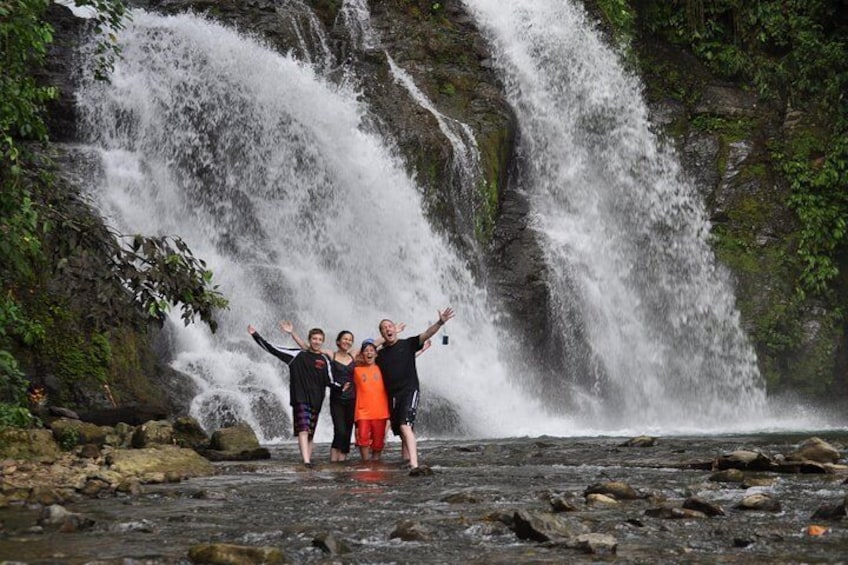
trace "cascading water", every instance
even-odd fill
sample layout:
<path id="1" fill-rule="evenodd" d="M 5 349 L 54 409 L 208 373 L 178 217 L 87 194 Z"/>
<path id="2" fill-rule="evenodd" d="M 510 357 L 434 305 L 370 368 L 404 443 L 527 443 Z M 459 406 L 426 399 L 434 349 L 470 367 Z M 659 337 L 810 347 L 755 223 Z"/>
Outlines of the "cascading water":
<path id="1" fill-rule="evenodd" d="M 383 316 L 408 322 L 410 331 L 422 331 L 445 305 L 452 305 L 459 315 L 449 325 L 451 345 L 436 345 L 419 359 L 424 401 L 440 398 L 455 408 L 461 421 L 458 429 L 472 435 L 565 434 L 575 430 L 567 420 L 544 417 L 537 405 L 515 386 L 497 352 L 502 340 L 484 291 L 475 285 L 464 262 L 427 226 L 417 189 L 380 139 L 362 130 L 363 109 L 352 89 L 324 81 L 306 64 L 275 53 L 227 29 L 194 16 L 160 17 L 138 11 L 122 36 L 123 52 L 110 84 L 86 84 L 78 95 L 88 150 L 102 162 L 102 174 L 90 182 L 103 212 L 117 227 L 128 232 L 180 235 L 211 267 L 232 308 L 220 316 L 218 333 L 213 336 L 203 327 L 173 323 L 175 359 L 172 366 L 190 376 L 200 389 L 191 410 L 209 430 L 234 419 L 247 420 L 265 443 L 289 436 L 287 380 L 285 367 L 253 344 L 245 329 L 251 322 L 272 342 L 285 343 L 275 324 L 282 318 L 292 318 L 302 335 L 312 325 L 324 326 L 330 347 L 337 331 L 351 329 L 359 340 L 377 334 L 377 323 Z M 329 416 L 326 410 L 318 429 L 319 440 L 329 437 Z"/>
<path id="2" fill-rule="evenodd" d="M 763 415 L 765 395 L 753 353 L 742 331 L 727 276 L 716 264 L 708 244 L 709 225 L 695 189 L 682 178 L 674 156 L 662 148 L 653 135 L 637 81 L 624 72 L 614 53 L 603 43 L 580 7 L 558 0 L 505 3 L 494 0 L 464 0 L 492 42 L 496 61 L 520 124 L 521 153 L 526 165 L 521 185 L 529 194 L 535 226 L 541 234 L 551 277 L 548 284 L 562 307 L 561 317 L 576 309 L 581 314 L 598 372 L 593 375 L 572 375 L 573 379 L 596 384 L 605 399 L 603 414 L 608 422 L 639 422 L 660 428 L 719 428 L 753 424 Z"/>

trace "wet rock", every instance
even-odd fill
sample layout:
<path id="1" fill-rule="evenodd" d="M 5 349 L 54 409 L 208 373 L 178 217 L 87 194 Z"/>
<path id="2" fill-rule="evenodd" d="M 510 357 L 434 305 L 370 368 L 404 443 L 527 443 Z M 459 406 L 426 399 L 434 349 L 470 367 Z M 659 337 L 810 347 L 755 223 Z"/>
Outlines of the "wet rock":
<path id="1" fill-rule="evenodd" d="M 656 518 L 667 519 L 698 519 L 705 518 L 708 516 L 702 511 L 686 508 L 679 508 L 664 506 L 650 508 L 645 511 L 645 515 Z"/>
<path id="2" fill-rule="evenodd" d="M 339 555 L 351 552 L 350 551 L 349 547 L 330 533 L 323 533 L 316 535 L 312 541 L 312 545 L 319 548 L 325 553 L 333 555 Z"/>
<path id="3" fill-rule="evenodd" d="M 742 501 L 734 507 L 741 510 L 750 510 L 774 512 L 778 512 L 781 510 L 781 506 L 778 500 L 767 494 L 761 493 L 757 493 L 744 497 Z"/>
<path id="4" fill-rule="evenodd" d="M 28 502 L 31 504 L 39 504 L 45 506 L 49 506 L 61 503 L 65 501 L 65 497 L 55 488 L 51 486 L 39 485 L 34 487 L 33 487 L 28 498 Z"/>
<path id="5" fill-rule="evenodd" d="M 62 407 L 54 406 L 48 406 L 47 409 L 49 415 L 56 417 L 78 420 L 80 420 L 78 413 L 70 409 Z"/>
<path id="6" fill-rule="evenodd" d="M 529 539 L 541 542 L 561 540 L 575 537 L 585 532 L 585 527 L 575 522 L 566 520 L 559 515 L 525 510 L 521 510 L 514 513 L 512 529 L 520 539 Z"/>
<path id="7" fill-rule="evenodd" d="M 656 445 L 657 441 L 657 437 L 647 436 L 637 436 L 619 445 L 621 447 L 652 447 Z"/>
<path id="8" fill-rule="evenodd" d="M 86 496 L 90 497 L 94 497 L 101 493 L 109 490 L 110 486 L 108 482 L 98 479 L 89 479 L 83 487 L 80 492 Z"/>
<path id="9" fill-rule="evenodd" d="M 53 527 L 58 526 L 58 530 L 63 533 L 68 533 L 90 529 L 94 525 L 94 521 L 80 514 L 71 512 L 62 506 L 57 504 L 44 508 L 38 522 L 39 525 Z"/>
<path id="10" fill-rule="evenodd" d="M 210 443 L 210 449 L 217 451 L 230 452 L 238 452 L 254 450 L 260 447 L 256 434 L 248 424 L 242 422 L 237 425 L 217 430 L 212 435 Z"/>
<path id="11" fill-rule="evenodd" d="M 196 449 L 200 449 L 208 447 L 210 439 L 207 433 L 196 419 L 192 417 L 185 416 L 176 419 L 173 423 L 173 439 L 177 446 Z"/>
<path id="12" fill-rule="evenodd" d="M 813 437 L 806 440 L 799 445 L 797 450 L 787 455 L 787 460 L 799 460 L 810 461 L 820 463 L 836 463 L 840 458 L 840 454 L 839 450 L 827 442 L 817 437 Z"/>
<path id="13" fill-rule="evenodd" d="M 466 503 L 476 503 L 480 502 L 479 496 L 472 492 L 464 491 L 449 494 L 440 499 L 444 502 L 453 504 Z"/>
<path id="14" fill-rule="evenodd" d="M 777 478 L 773 477 L 754 477 L 746 476 L 740 485 L 744 488 L 761 487 L 768 487 L 772 486 L 777 482 Z"/>
<path id="15" fill-rule="evenodd" d="M 728 483 L 740 483 L 745 479 L 745 475 L 741 470 L 733 468 L 720 471 L 714 473 L 709 477 L 709 481 Z"/>
<path id="16" fill-rule="evenodd" d="M 138 476 L 172 472 L 178 473 L 182 477 L 191 477 L 206 476 L 214 474 L 214 466 L 207 460 L 191 449 L 164 445 L 156 448 L 132 449 L 128 450 L 120 449 L 115 450 L 108 454 L 106 460 L 112 470 L 126 476 Z"/>
<path id="17" fill-rule="evenodd" d="M 739 450 L 723 455 L 716 460 L 716 465 L 719 470 L 730 469 L 761 470 L 772 470 L 774 466 L 774 462 L 764 454 L 758 451 Z"/>
<path id="18" fill-rule="evenodd" d="M 833 471 L 823 464 L 811 461 L 804 460 L 802 461 L 786 461 L 775 464 L 774 471 L 782 473 L 805 474 L 827 474 Z"/>
<path id="19" fill-rule="evenodd" d="M 265 460 L 270 459 L 271 455 L 269 450 L 264 447 L 259 447 L 254 449 L 238 451 L 221 451 L 209 449 L 199 449 L 198 452 L 210 461 L 244 461 Z"/>
<path id="20" fill-rule="evenodd" d="M 117 485 L 116 490 L 118 492 L 128 494 L 132 496 L 137 496 L 143 493 L 143 488 L 140 482 L 137 478 L 128 478 L 123 480 Z"/>
<path id="21" fill-rule="evenodd" d="M 514 523 L 514 518 L 516 511 L 512 510 L 497 510 L 487 514 L 483 519 L 489 521 L 494 521 L 499 522 L 511 528 L 513 527 Z"/>
<path id="22" fill-rule="evenodd" d="M 403 541 L 430 541 L 433 537 L 433 532 L 421 523 L 416 521 L 407 520 L 398 523 L 390 535 L 390 539 L 400 539 Z"/>
<path id="23" fill-rule="evenodd" d="M 586 553 L 594 555 L 614 555 L 617 550 L 617 542 L 616 538 L 608 534 L 596 533 L 588 533 L 579 535 L 568 543 L 569 547 L 580 550 Z"/>
<path id="24" fill-rule="evenodd" d="M 841 501 L 834 504 L 826 504 L 821 506 L 815 511 L 811 517 L 814 520 L 819 520 L 823 519 L 828 520 L 840 520 L 848 517 L 848 495 Z"/>
<path id="25" fill-rule="evenodd" d="M 555 496 L 550 499 L 551 506 L 554 512 L 572 512 L 580 510 L 580 506 L 573 498 L 562 496 Z"/>
<path id="26" fill-rule="evenodd" d="M 618 481 L 611 481 L 609 482 L 597 483 L 588 487 L 584 492 L 584 496 L 591 494 L 600 494 L 614 498 L 617 500 L 634 500 L 642 497 L 628 484 Z"/>
<path id="27" fill-rule="evenodd" d="M 585 496 L 587 505 L 591 506 L 606 505 L 616 505 L 620 504 L 619 501 L 612 497 L 607 495 L 596 493 L 592 493 Z"/>
<path id="28" fill-rule="evenodd" d="M 174 443 L 173 431 L 173 427 L 170 422 L 163 420 L 157 420 L 155 421 L 149 421 L 135 428 L 132 438 L 131 443 L 134 448 L 139 448 L 152 447 L 158 445 L 170 445 Z"/>
<path id="29" fill-rule="evenodd" d="M 274 564 L 287 563 L 283 552 L 277 548 L 265 546 L 257 547 L 220 543 L 196 545 L 190 548 L 188 554 L 189 559 L 194 563 L 209 565 L 235 565 Z"/>
<path id="30" fill-rule="evenodd" d="M 722 516 L 726 515 L 725 511 L 720 505 L 709 502 L 697 496 L 691 496 L 684 501 L 683 508 L 697 511 L 709 516 Z"/>

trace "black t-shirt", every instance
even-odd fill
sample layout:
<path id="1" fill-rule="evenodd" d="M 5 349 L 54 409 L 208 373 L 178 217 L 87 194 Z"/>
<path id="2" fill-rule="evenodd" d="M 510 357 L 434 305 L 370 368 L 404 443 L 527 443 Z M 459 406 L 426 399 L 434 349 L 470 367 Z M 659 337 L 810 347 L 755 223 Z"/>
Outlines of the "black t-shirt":
<path id="1" fill-rule="evenodd" d="M 393 397 L 419 390 L 419 383 L 414 354 L 422 348 L 419 336 L 415 336 L 396 341 L 394 345 L 389 346 L 385 345 L 379 351 L 375 362 L 381 369 L 388 394 Z"/>
<path id="2" fill-rule="evenodd" d="M 330 360 L 323 354 L 297 348 L 284 348 L 273 345 L 265 341 L 256 331 L 253 335 L 254 340 L 264 349 L 287 364 L 290 372 L 290 404 L 308 404 L 312 407 L 320 410 L 324 400 L 326 387 L 335 384 L 330 366 Z"/>

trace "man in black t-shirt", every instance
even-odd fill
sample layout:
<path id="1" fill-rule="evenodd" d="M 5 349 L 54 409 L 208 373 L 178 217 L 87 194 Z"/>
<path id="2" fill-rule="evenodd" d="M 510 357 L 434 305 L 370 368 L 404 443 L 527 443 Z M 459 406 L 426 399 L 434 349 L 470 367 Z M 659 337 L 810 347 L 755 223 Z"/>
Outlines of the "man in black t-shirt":
<path id="1" fill-rule="evenodd" d="M 308 467 L 312 467 L 311 458 L 314 445 L 313 439 L 319 415 L 325 396 L 326 386 L 341 386 L 334 381 L 329 358 L 321 350 L 324 340 L 324 332 L 317 328 L 310 330 L 308 336 L 309 349 L 279 347 L 268 343 L 250 324 L 247 331 L 261 347 L 288 365 L 290 373 L 290 404 L 292 408 L 292 414 L 294 433 L 298 438 L 298 443 L 304 464 Z"/>
<path id="2" fill-rule="evenodd" d="M 409 474 L 416 476 L 424 473 L 424 469 L 420 468 L 418 462 L 416 438 L 414 432 L 414 427 L 419 399 L 419 382 L 415 360 L 416 354 L 433 335 L 449 320 L 456 314 L 450 307 L 439 312 L 439 320 L 417 336 L 400 340 L 397 335 L 397 328 L 391 320 L 385 319 L 380 322 L 379 329 L 384 341 L 383 347 L 379 352 L 376 361 L 382 372 L 390 402 L 391 424 L 394 434 L 401 437 L 405 457 L 408 456 L 411 469 Z"/>

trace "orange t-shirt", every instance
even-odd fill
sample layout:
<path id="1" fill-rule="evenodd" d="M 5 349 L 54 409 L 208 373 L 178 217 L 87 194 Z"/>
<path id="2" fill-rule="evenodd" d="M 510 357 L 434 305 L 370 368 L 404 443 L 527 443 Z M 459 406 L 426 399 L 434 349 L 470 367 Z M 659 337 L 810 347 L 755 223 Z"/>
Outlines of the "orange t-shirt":
<path id="1" fill-rule="evenodd" d="M 354 368 L 353 379 L 356 390 L 355 415 L 355 420 L 376 420 L 389 418 L 389 403 L 381 372 L 377 364 L 371 365 L 358 365 Z"/>

